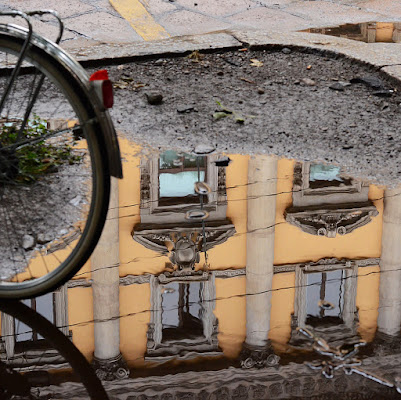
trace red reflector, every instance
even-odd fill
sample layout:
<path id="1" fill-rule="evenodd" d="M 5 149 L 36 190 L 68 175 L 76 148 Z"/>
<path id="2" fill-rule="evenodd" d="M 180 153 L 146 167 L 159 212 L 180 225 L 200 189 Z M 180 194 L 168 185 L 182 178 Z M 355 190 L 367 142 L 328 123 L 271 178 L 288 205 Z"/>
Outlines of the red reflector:
<path id="1" fill-rule="evenodd" d="M 113 88 L 112 84 L 110 80 L 104 80 L 102 84 L 102 91 L 103 103 L 105 108 L 112 108 L 114 100 L 113 97 Z"/>
<path id="2" fill-rule="evenodd" d="M 90 77 L 90 81 L 101 80 L 107 80 L 109 79 L 107 70 L 101 70 L 94 72 Z"/>

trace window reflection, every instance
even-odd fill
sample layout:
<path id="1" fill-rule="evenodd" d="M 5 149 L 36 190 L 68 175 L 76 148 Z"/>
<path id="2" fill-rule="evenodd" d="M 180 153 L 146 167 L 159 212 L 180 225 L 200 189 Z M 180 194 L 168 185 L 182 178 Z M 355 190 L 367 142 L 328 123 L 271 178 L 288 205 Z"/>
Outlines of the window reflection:
<path id="1" fill-rule="evenodd" d="M 203 336 L 203 324 L 201 318 L 202 317 L 201 294 L 200 282 L 184 283 L 173 282 L 164 286 L 162 297 L 162 333 L 163 341 L 174 340 L 178 340 Z"/>
<path id="2" fill-rule="evenodd" d="M 194 190 L 194 185 L 196 181 L 206 181 L 206 166 L 205 157 L 197 157 L 189 154 L 176 152 L 169 150 L 160 155 L 159 164 L 159 203 L 164 205 L 173 204 L 179 204 L 192 202 L 198 198 Z"/>
<path id="3" fill-rule="evenodd" d="M 306 324 L 313 326 L 333 323 L 335 324 L 342 323 L 342 315 L 344 299 L 344 289 L 343 270 L 334 270 L 336 271 L 331 271 L 307 274 L 307 284 L 306 297 L 307 315 Z M 322 304 L 330 304 L 333 306 L 329 308 L 323 307 Z"/>
<path id="4" fill-rule="evenodd" d="M 312 189 L 327 187 L 345 186 L 349 186 L 352 184 L 352 180 L 341 175 L 341 167 L 333 165 L 317 164 L 310 164 L 309 177 L 309 188 Z"/>

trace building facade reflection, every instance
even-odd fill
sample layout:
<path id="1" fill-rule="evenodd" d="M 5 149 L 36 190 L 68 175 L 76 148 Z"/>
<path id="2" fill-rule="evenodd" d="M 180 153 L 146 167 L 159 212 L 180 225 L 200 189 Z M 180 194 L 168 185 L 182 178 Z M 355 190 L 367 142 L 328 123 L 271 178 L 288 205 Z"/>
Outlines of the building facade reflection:
<path id="1" fill-rule="evenodd" d="M 363 183 L 343 175 L 341 170 L 264 156 L 229 155 L 232 162 L 226 167 L 216 166 L 217 155 L 204 155 L 194 170 L 194 155 L 170 152 L 164 155 L 138 156 L 138 148 L 127 142 L 123 142 L 125 180 L 117 184 L 113 183 L 113 196 L 107 223 L 100 242 L 90 261 L 78 275 L 61 289 L 64 294 L 55 303 L 57 324 L 70 333 L 73 342 L 95 365 L 103 379 L 117 379 L 145 370 L 152 374 L 152 368 L 168 371 L 171 366 L 189 369 L 206 361 L 209 369 L 224 364 L 247 368 L 281 368 L 281 360 L 309 349 L 307 343 L 297 334 L 296 327 L 311 326 L 332 345 L 362 339 L 370 342 L 374 340 L 376 330 L 395 337 L 400 329 L 399 294 L 400 278 L 397 271 L 399 227 L 398 193 Z M 204 207 L 210 215 L 203 223 L 185 218 L 188 211 L 199 208 L 199 198 L 193 190 L 193 184 L 200 179 L 212 189 L 204 197 Z M 1 329 L 2 341 L 1 358 L 13 363 L 17 360 L 11 340 L 13 321 L 2 314 Z M 316 210 L 320 212 L 318 221 L 327 221 L 313 233 L 290 218 L 307 212 L 312 221 Z M 339 212 L 351 215 L 350 219 L 341 218 L 333 229 L 329 218 Z M 316 233 L 322 228 L 326 230 L 325 234 Z"/>
<path id="2" fill-rule="evenodd" d="M 365 23 L 353 24 L 346 24 L 334 27 L 320 28 L 313 28 L 305 30 L 307 32 L 324 34 L 332 36 L 336 36 L 354 40 L 362 41 L 368 43 L 382 42 L 393 43 L 401 43 L 401 23 L 397 22 L 363 22 Z"/>

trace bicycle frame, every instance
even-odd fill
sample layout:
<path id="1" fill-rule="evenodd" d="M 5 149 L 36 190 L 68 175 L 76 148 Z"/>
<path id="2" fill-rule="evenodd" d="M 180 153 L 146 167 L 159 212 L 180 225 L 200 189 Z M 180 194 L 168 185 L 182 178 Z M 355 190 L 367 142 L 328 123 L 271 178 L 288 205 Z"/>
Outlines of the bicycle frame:
<path id="1" fill-rule="evenodd" d="M 119 147 L 116 132 L 108 111 L 104 110 L 93 88 L 90 84 L 87 74 L 80 64 L 76 61 L 67 53 L 58 46 L 61 39 L 64 27 L 62 22 L 55 11 L 48 10 L 34 11 L 27 13 L 16 11 L 0 13 L 0 15 L 16 17 L 19 16 L 25 19 L 28 25 L 28 29 L 12 24 L 8 26 L 8 29 L 12 29 L 15 35 L 23 41 L 23 45 L 16 65 L 12 73 L 6 89 L 0 102 L 0 114 L 22 65 L 25 55 L 30 43 L 33 43 L 49 53 L 75 76 L 76 80 L 79 85 L 79 89 L 87 93 L 92 100 L 95 107 L 95 114 L 90 116 L 86 122 L 89 123 L 94 123 L 99 125 L 99 134 L 102 135 L 106 144 L 106 149 L 109 163 L 110 175 L 118 178 L 122 178 L 122 167 Z M 59 35 L 54 43 L 34 33 L 28 16 L 37 15 L 43 15 L 45 14 L 51 14 L 59 21 Z M 38 95 L 44 78 L 42 76 L 28 105 L 19 133 L 24 129 L 33 106 Z"/>
<path id="2" fill-rule="evenodd" d="M 1 13 L 1 15 L 6 16 L 18 17 L 24 18 L 28 26 L 28 31 L 27 36 L 16 64 L 8 82 L 0 103 L 0 116 L 3 110 L 4 105 L 11 91 L 11 89 L 19 72 L 25 55 L 33 33 L 32 26 L 28 16 L 24 13 L 19 11 L 13 11 L 11 12 Z M 26 127 L 24 123 L 23 128 Z"/>
<path id="3" fill-rule="evenodd" d="M 19 16 L 25 19 L 28 25 L 29 29 L 28 35 L 18 59 L 17 64 L 9 81 L 7 87 L 0 104 L 0 115 L 4 105 L 11 90 L 13 84 L 22 64 L 24 57 L 32 36 L 32 25 L 29 19 L 29 16 L 50 14 L 56 18 L 59 24 L 59 33 L 55 42 L 57 45 L 60 41 L 64 30 L 64 26 L 60 18 L 56 12 L 51 10 L 41 10 L 24 13 L 19 11 L 11 12 L 2 15 L 7 15 L 15 17 Z M 24 130 L 31 112 L 34 104 L 38 96 L 44 80 L 44 75 L 42 74 L 25 112 L 24 118 L 18 133 L 18 139 L 20 139 Z"/>
<path id="4" fill-rule="evenodd" d="M 32 329 L 36 331 L 48 340 L 70 364 L 73 369 L 85 384 L 85 386 L 91 399 L 102 400 L 108 400 L 108 396 L 96 374 L 80 351 L 75 346 L 59 329 L 44 317 L 21 302 L 9 300 L 7 301 L 2 300 L 0 303 L 0 311 L 10 315 L 24 323 Z M 6 387 L 12 388 L 22 395 L 29 392 L 30 386 L 27 379 L 18 375 L 7 372 L 4 366 L 0 364 L 0 377 L 3 373 L 3 377 L 8 379 Z M 10 382 L 13 377 L 15 382 Z"/>

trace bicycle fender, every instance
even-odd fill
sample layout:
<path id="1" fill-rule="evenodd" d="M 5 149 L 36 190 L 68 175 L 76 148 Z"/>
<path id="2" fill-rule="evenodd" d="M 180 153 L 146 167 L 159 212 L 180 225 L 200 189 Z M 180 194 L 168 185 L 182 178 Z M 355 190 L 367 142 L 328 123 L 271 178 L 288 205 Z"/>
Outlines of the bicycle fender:
<path id="1" fill-rule="evenodd" d="M 103 127 L 103 133 L 107 154 L 108 156 L 110 175 L 120 179 L 124 178 L 123 177 L 120 148 L 119 147 L 117 135 L 109 113 L 106 109 L 105 111 L 99 114 L 98 117 L 100 123 Z"/>

